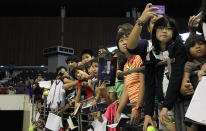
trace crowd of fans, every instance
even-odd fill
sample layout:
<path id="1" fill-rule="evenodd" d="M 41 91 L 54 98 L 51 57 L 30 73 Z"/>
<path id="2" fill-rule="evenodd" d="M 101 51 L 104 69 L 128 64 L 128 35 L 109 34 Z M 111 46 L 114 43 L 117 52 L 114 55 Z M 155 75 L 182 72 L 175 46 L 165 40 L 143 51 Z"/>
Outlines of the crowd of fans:
<path id="1" fill-rule="evenodd" d="M 53 112 L 57 115 L 61 115 L 69 111 L 71 116 L 75 116 L 79 108 L 83 106 L 83 101 L 87 100 L 91 101 L 91 110 L 99 107 L 98 103 L 105 102 L 108 106 L 106 110 L 99 110 L 96 112 L 91 112 L 93 119 L 103 122 L 105 116 L 108 124 L 118 123 L 122 112 L 130 115 L 130 125 L 136 126 L 142 124 L 142 129 L 146 131 L 148 126 L 164 130 L 175 131 L 175 115 L 174 106 L 177 101 L 183 101 L 185 113 L 186 112 L 190 102 L 198 83 L 206 73 L 206 46 L 205 33 L 206 13 L 206 4 L 203 0 L 201 13 L 201 17 L 191 16 L 188 23 L 190 35 L 184 44 L 181 38 L 174 19 L 168 16 L 154 13 L 155 7 L 150 8 L 151 4 L 147 4 L 142 14 L 138 19 L 134 26 L 128 23 L 119 26 L 117 30 L 116 42 L 118 49 L 110 52 L 102 46 L 97 52 L 95 56 L 91 49 L 84 49 L 80 56 L 70 55 L 66 60 L 69 70 L 62 66 L 57 69 L 55 77 L 47 77 L 53 75 L 42 72 L 38 73 L 30 72 L 25 74 L 25 72 L 13 77 L 8 86 L 10 91 L 17 93 L 20 86 L 25 89 L 31 97 L 35 95 L 35 100 L 41 103 L 38 108 L 40 113 L 44 107 Z M 107 86 L 105 82 L 98 79 L 98 73 L 99 59 L 108 57 L 117 61 L 115 84 L 112 86 Z M 191 131 L 206 130 L 205 126 L 186 121 L 187 131 Z M 149 33 L 152 39 L 145 39 L 141 38 L 141 33 L 144 25 Z M 43 130 L 45 122 L 41 117 L 33 129 L 37 129 Z M 51 81 L 51 86 L 48 88 L 41 88 L 38 84 L 39 81 Z M 137 68 L 144 67 L 144 70 L 127 74 L 122 77 L 121 73 L 127 71 Z M 160 61 L 167 61 L 167 64 L 156 66 Z M 62 130 L 68 130 L 68 124 L 63 124 Z M 83 123 L 83 128 L 85 131 L 88 125 Z M 131 107 L 125 106 L 129 103 L 133 104 Z M 197 29 L 202 35 L 196 34 Z M 107 130 L 114 130 L 114 129 L 107 127 Z M 6 85 L 1 85 L 1 90 Z M 118 126 L 115 130 L 121 130 Z M 192 72 L 199 70 L 195 74 Z M 75 107 L 71 111 L 71 107 Z"/>

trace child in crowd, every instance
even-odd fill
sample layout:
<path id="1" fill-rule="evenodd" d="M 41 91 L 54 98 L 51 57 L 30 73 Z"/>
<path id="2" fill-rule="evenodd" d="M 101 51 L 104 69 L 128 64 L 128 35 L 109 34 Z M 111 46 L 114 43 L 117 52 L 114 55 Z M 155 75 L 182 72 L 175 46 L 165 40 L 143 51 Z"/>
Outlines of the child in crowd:
<path id="1" fill-rule="evenodd" d="M 76 86 L 78 81 L 77 81 L 73 79 L 72 78 L 67 71 L 67 68 L 65 67 L 60 67 L 57 69 L 59 80 L 60 78 L 63 83 L 62 88 L 65 89 L 65 97 L 66 95 L 65 103 L 66 105 L 59 110 L 58 109 L 57 114 L 61 114 L 65 111 L 70 107 L 72 106 L 72 101 L 68 96 L 75 91 L 75 86 Z M 68 57 L 67 59 L 69 67 L 69 68 L 75 66 L 75 64 L 69 64 L 71 63 L 75 63 L 72 60 L 73 57 Z"/>
<path id="2" fill-rule="evenodd" d="M 71 75 L 68 75 L 68 77 L 64 77 L 64 83 L 63 87 L 68 93 L 65 94 L 69 95 L 67 94 L 72 92 L 70 91 L 73 91 L 73 89 L 75 89 L 76 84 L 77 86 L 78 81 L 71 77 Z M 66 62 L 69 68 L 69 72 L 71 72 L 71 70 L 77 67 L 78 63 L 80 60 L 77 56 L 73 55 L 71 55 L 67 57 Z"/>
<path id="3" fill-rule="evenodd" d="M 97 53 L 98 55 L 99 56 L 100 56 L 108 54 L 108 50 L 102 45 L 100 45 Z"/>
<path id="4" fill-rule="evenodd" d="M 71 73 L 71 77 L 72 75 L 74 79 L 78 80 L 77 87 L 78 88 L 77 93 L 75 100 L 75 106 L 76 108 L 78 104 L 81 96 L 82 88 L 82 83 L 84 82 L 88 82 L 88 79 L 92 78 L 90 77 L 92 76 L 87 73 L 86 73 L 85 69 L 86 65 L 88 68 L 89 62 L 89 61 L 93 59 L 94 58 L 92 50 L 88 49 L 84 49 L 81 53 L 81 62 L 78 63 L 78 67 L 73 69 Z M 86 92 L 87 98 L 89 98 L 93 96 L 93 94 L 94 88 L 89 86 L 85 86 L 85 88 L 84 88 Z"/>
<path id="5" fill-rule="evenodd" d="M 136 105 L 132 108 L 131 115 L 131 119 L 130 124 L 136 124 L 139 122 L 140 114 L 140 109 L 142 108 L 142 104 L 144 92 L 144 86 L 145 88 L 144 79 L 144 74 L 141 72 L 134 72 L 124 76 L 124 88 L 116 114 L 116 118 L 115 121 L 118 122 L 121 114 L 124 108 L 128 101 L 129 98 L 131 104 L 132 103 L 136 103 Z M 120 51 L 126 55 L 127 61 L 125 65 L 124 66 L 124 71 L 130 70 L 135 68 L 139 68 L 142 64 L 142 60 L 140 56 L 138 55 L 134 55 L 130 54 L 127 50 L 127 43 L 128 37 L 131 31 L 131 30 L 127 29 L 129 30 L 122 30 L 122 31 L 118 33 L 117 40 L 117 45 Z"/>
<path id="6" fill-rule="evenodd" d="M 189 105 L 191 98 L 198 83 L 203 75 L 206 75 L 206 42 L 203 36 L 202 36 L 194 34 L 192 35 L 190 35 L 185 44 L 186 52 L 188 56 L 188 60 L 185 65 L 184 72 L 184 76 L 182 81 L 182 85 L 180 90 L 181 94 L 185 96 L 185 100 L 184 104 L 185 110 L 186 111 Z M 193 123 L 191 127 L 187 126 L 187 131 L 196 131 L 198 130 L 198 126 L 195 126 Z M 198 71 L 196 70 L 200 70 L 197 76 L 193 76 L 191 75 L 193 71 Z"/>
<path id="7" fill-rule="evenodd" d="M 165 16 L 165 17 L 159 16 L 152 11 L 159 9 L 155 7 L 149 7 L 153 4 L 149 3 L 146 7 L 142 14 L 138 19 L 128 39 L 128 45 L 127 47 L 130 52 L 136 54 L 140 54 L 143 60 L 146 60 L 145 65 L 146 63 L 145 76 L 145 99 L 144 97 L 145 102 L 144 113 L 145 113 L 144 130 L 148 129 L 147 128 L 148 124 L 155 126 L 155 124 L 152 119 L 154 113 L 155 103 L 155 97 L 157 97 L 158 103 L 161 105 L 159 116 L 160 127 L 162 123 L 165 126 L 164 120 L 170 121 L 168 117 L 168 110 L 171 110 L 178 97 L 178 90 L 180 89 L 183 72 L 183 68 L 186 58 L 184 47 L 182 43 L 179 35 L 174 21 L 170 18 Z M 150 44 L 150 48 L 148 50 L 148 45 L 144 45 L 140 43 L 139 37 L 141 33 L 143 25 L 150 19 L 155 17 L 159 19 L 155 23 L 152 29 L 152 44 Z M 170 65 L 171 69 L 163 66 L 159 67 L 154 66 L 161 60 L 166 60 L 169 58 L 176 61 Z M 175 130 L 174 124 L 170 124 L 171 130 Z M 130 49 L 135 49 L 136 52 L 131 52 Z"/>
<path id="8" fill-rule="evenodd" d="M 57 68 L 56 73 L 57 74 L 56 79 L 53 83 L 49 92 L 47 99 L 47 104 L 50 109 L 53 109 L 58 110 L 58 109 L 63 107 L 65 104 L 65 90 L 62 88 L 65 76 L 68 77 L 68 75 L 67 68 L 63 66 L 61 66 Z"/>
<path id="9" fill-rule="evenodd" d="M 147 53 L 147 52 L 151 51 L 152 46 L 152 42 L 151 38 L 152 36 L 152 32 L 155 22 L 160 18 L 164 16 L 160 14 L 156 14 L 151 11 L 158 9 L 154 7 L 149 8 L 150 5 L 153 5 L 149 3 L 146 7 L 144 11 L 141 16 L 142 19 L 143 17 L 143 21 L 140 22 L 138 19 L 137 22 L 132 30 L 132 31 L 128 39 L 128 43 L 127 47 L 128 51 L 132 54 L 140 55 L 143 61 L 145 61 Z M 142 39 L 139 38 L 141 37 L 136 37 L 142 35 Z M 142 23 L 144 22 L 145 24 Z M 142 26 L 139 26 L 140 25 Z"/>
<path id="10" fill-rule="evenodd" d="M 91 70 L 90 68 L 91 71 L 90 72 L 92 76 L 91 82 L 88 81 L 88 84 L 91 85 L 91 83 L 95 90 L 97 85 L 98 71 L 98 59 L 94 59 L 92 60 L 91 61 Z"/>
<path id="11" fill-rule="evenodd" d="M 81 59 L 82 61 L 78 63 L 78 66 L 81 66 L 85 64 L 94 58 L 94 57 L 93 53 L 91 49 L 84 49 L 81 53 Z"/>
<path id="12" fill-rule="evenodd" d="M 118 99 L 119 100 L 123 91 L 124 83 L 123 78 L 118 77 L 118 73 L 122 72 L 123 71 L 123 67 L 125 66 L 122 66 L 126 63 L 126 59 L 125 55 L 120 52 L 118 51 L 120 50 L 115 50 L 117 51 L 113 51 L 112 55 L 114 56 L 112 57 L 117 57 L 117 76 L 115 84 L 115 86 L 106 87 L 106 85 L 100 82 L 98 88 L 97 87 L 95 91 L 96 93 L 96 100 L 94 100 L 92 104 L 94 108 L 96 105 L 98 100 L 99 102 L 100 98 L 100 97 L 104 98 L 106 101 L 108 105 L 112 103 L 113 102 Z M 98 68 L 95 69 L 98 71 Z"/>
<path id="13" fill-rule="evenodd" d="M 91 78 L 87 80 L 89 81 L 82 82 L 83 87 L 84 86 L 88 86 L 93 88 L 95 92 L 95 90 L 97 85 L 98 70 L 98 59 L 96 58 L 89 61 L 90 64 L 86 65 L 89 67 L 87 67 L 86 72 L 88 72 L 88 74 L 90 77 Z"/>
<path id="14" fill-rule="evenodd" d="M 76 79 L 77 81 L 78 79 L 77 91 L 78 89 L 77 94 L 75 100 L 75 110 L 78 105 L 80 101 L 81 94 L 83 93 L 81 93 L 84 89 L 86 93 L 86 95 L 87 97 L 85 98 L 91 98 L 93 96 L 93 92 L 94 90 L 93 86 L 89 86 L 85 85 L 87 86 L 82 85 L 82 82 L 88 82 L 88 79 L 92 78 L 91 77 L 90 75 L 85 72 L 85 71 L 80 68 L 74 68 L 71 72 L 72 77 Z"/>
<path id="15" fill-rule="evenodd" d="M 155 23 L 152 33 L 152 42 L 153 46 L 151 51 L 147 54 L 145 65 L 146 65 L 145 72 L 145 83 L 146 87 L 145 94 L 145 102 L 144 111 L 145 115 L 144 126 L 145 131 L 149 123 L 154 126 L 155 125 L 152 119 L 154 112 L 154 108 L 158 109 L 159 121 L 159 128 L 164 130 L 165 126 L 170 130 L 175 131 L 175 125 L 172 120 L 169 119 L 168 115 L 174 116 L 173 107 L 178 97 L 178 92 L 181 86 L 181 82 L 183 73 L 184 64 L 186 60 L 186 55 L 185 50 L 180 37 L 177 30 L 176 25 L 174 20 L 168 17 L 164 16 L 164 17 L 158 19 Z M 169 58 L 175 61 L 169 64 L 168 66 L 164 66 L 158 67 L 155 66 L 158 62 L 164 60 L 168 60 Z M 159 97 L 158 98 L 158 105 L 159 106 L 155 107 L 155 96 Z M 164 121 L 168 121 L 171 122 L 167 126 Z M 142 21 L 143 17 L 140 17 L 139 20 Z M 140 24 L 136 26 L 141 26 Z"/>
<path id="16" fill-rule="evenodd" d="M 78 63 L 79 62 L 80 62 L 79 56 L 78 58 L 76 55 L 69 55 L 66 60 L 66 62 L 68 66 L 70 71 L 74 68 L 77 67 Z"/>

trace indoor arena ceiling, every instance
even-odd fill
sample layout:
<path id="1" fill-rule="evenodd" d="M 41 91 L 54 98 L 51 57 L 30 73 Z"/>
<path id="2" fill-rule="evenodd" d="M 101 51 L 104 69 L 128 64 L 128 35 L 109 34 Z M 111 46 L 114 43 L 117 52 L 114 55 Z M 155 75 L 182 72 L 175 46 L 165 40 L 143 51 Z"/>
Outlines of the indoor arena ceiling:
<path id="1" fill-rule="evenodd" d="M 142 11 L 145 7 L 146 3 L 151 2 L 155 4 L 162 4 L 166 6 L 166 12 L 169 16 L 176 17 L 187 17 L 193 14 L 196 14 L 199 9 L 201 2 L 201 0 L 0 0 L 0 16 L 51 16 L 51 17 L 60 15 L 60 5 L 62 4 L 66 5 L 66 16 L 69 17 L 124 17 L 126 13 L 126 11 L 131 11 L 131 9 L 135 7 L 138 11 Z"/>

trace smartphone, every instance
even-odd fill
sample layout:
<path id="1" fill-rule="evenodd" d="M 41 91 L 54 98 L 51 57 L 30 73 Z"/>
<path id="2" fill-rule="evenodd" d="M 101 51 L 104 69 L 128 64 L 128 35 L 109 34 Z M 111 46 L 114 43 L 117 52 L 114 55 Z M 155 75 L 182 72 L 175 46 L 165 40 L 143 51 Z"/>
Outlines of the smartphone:
<path id="1" fill-rule="evenodd" d="M 197 18 L 195 19 L 200 19 L 202 15 L 202 11 L 195 16 Z"/>
<path id="2" fill-rule="evenodd" d="M 150 8 L 152 7 L 156 7 L 160 9 L 156 10 L 153 11 L 153 12 L 159 15 L 164 15 L 165 13 L 165 6 L 163 5 L 151 5 Z"/>
<path id="3" fill-rule="evenodd" d="M 194 27 L 198 27 L 199 24 L 202 16 L 202 12 L 200 12 L 200 13 L 196 15 L 194 20 L 192 24 L 193 26 Z"/>

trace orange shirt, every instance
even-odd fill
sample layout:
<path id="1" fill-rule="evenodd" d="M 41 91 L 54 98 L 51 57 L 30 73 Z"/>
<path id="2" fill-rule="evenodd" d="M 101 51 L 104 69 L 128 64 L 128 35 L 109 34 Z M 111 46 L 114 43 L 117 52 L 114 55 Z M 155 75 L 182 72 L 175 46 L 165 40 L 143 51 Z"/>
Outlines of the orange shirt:
<path id="1" fill-rule="evenodd" d="M 124 76 L 125 89 L 126 87 L 128 90 L 128 94 L 130 102 L 130 103 L 134 103 L 138 101 L 139 92 L 140 88 L 140 73 L 136 72 L 134 72 Z M 130 60 L 128 60 L 124 66 L 124 71 L 127 71 L 135 68 L 139 68 L 142 64 L 143 63 L 141 57 L 138 55 L 133 55 Z"/>

